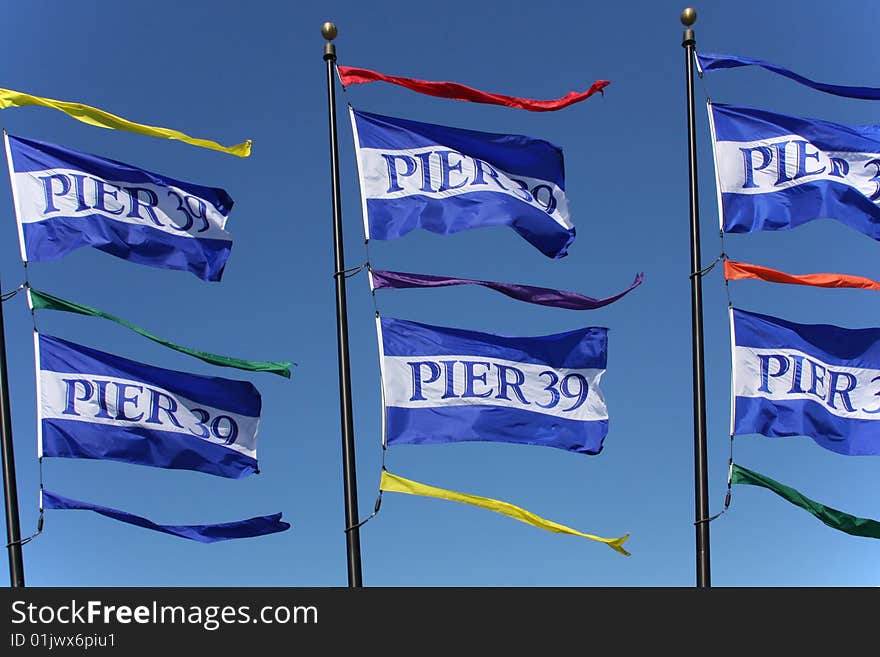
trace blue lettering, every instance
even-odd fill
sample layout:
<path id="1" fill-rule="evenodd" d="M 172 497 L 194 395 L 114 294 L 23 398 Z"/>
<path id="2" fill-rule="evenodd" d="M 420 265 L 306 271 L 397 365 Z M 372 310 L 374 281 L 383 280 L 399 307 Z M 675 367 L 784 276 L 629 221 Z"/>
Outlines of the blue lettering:
<path id="1" fill-rule="evenodd" d="M 415 154 L 415 155 L 421 162 L 423 184 L 419 191 L 428 192 L 433 192 L 434 190 L 432 186 L 430 162 L 431 151 L 425 153 Z"/>
<path id="2" fill-rule="evenodd" d="M 66 386 L 67 393 L 66 396 L 66 407 L 62 414 L 79 416 L 80 415 L 75 408 L 76 401 L 87 401 L 93 396 L 94 388 L 88 380 L 82 379 L 62 379 Z M 76 392 L 78 384 L 82 386 L 82 396 L 77 396 Z"/>
<path id="3" fill-rule="evenodd" d="M 543 206 L 544 209 L 547 213 L 552 215 L 557 206 L 557 201 L 550 186 L 545 184 L 537 184 L 531 191 L 535 202 Z M 542 189 L 547 189 L 547 199 L 546 203 L 541 201 L 539 193 Z"/>
<path id="4" fill-rule="evenodd" d="M 768 146 L 758 146 L 750 148 L 739 148 L 743 156 L 745 182 L 742 187 L 745 188 L 757 188 L 758 186 L 754 181 L 754 172 L 762 170 L 769 166 L 772 161 L 772 152 Z M 755 169 L 752 154 L 759 153 L 762 157 L 762 163 Z"/>
<path id="5" fill-rule="evenodd" d="M 806 392 L 820 398 L 820 399 L 824 399 L 825 393 L 818 388 L 825 383 L 825 378 L 824 376 L 827 371 L 823 365 L 810 360 L 808 360 L 811 369 L 812 383 L 810 389 Z"/>
<path id="6" fill-rule="evenodd" d="M 487 391 L 480 393 L 475 393 L 474 382 L 479 381 L 486 385 L 487 374 L 491 367 L 491 363 L 479 361 L 462 361 L 465 369 L 465 389 L 461 397 L 464 398 L 483 398 L 491 396 L 493 392 L 491 388 Z M 480 375 L 475 375 L 474 368 L 478 365 L 486 367 L 486 372 Z"/>
<path id="7" fill-rule="evenodd" d="M 155 192 L 151 189 L 138 187 L 126 187 L 125 190 L 129 196 L 131 204 L 131 208 L 126 216 L 129 218 L 142 218 L 140 212 L 140 208 L 144 208 L 152 221 L 158 226 L 164 226 L 157 216 L 153 208 L 157 207 L 159 201 Z M 139 192 L 144 192 L 147 197 L 146 202 L 140 199 Z"/>
<path id="8" fill-rule="evenodd" d="M 94 416 L 97 418 L 113 419 L 108 409 L 106 389 L 111 382 L 107 381 L 95 380 L 95 384 L 97 388 L 97 400 L 99 408 L 99 412 Z"/>
<path id="9" fill-rule="evenodd" d="M 862 408 L 861 411 L 866 413 L 873 414 L 880 413 L 880 407 L 874 409 L 870 409 Z M 874 377 L 871 381 L 871 383 L 876 383 L 880 380 L 880 376 Z M 873 396 L 876 397 L 880 396 L 880 392 L 875 392 Z"/>
<path id="10" fill-rule="evenodd" d="M 184 224 L 179 226 L 172 223 L 171 227 L 182 232 L 186 232 L 190 230 L 194 224 L 194 218 L 188 208 L 188 203 L 186 203 L 185 198 L 181 196 L 175 190 L 168 190 L 167 195 L 175 198 L 178 202 L 178 209 L 186 218 Z"/>
<path id="11" fill-rule="evenodd" d="M 544 387 L 544 390 L 550 393 L 550 398 L 547 403 L 536 402 L 537 405 L 543 408 L 554 408 L 559 402 L 561 398 L 559 392 L 555 387 L 559 380 L 557 374 L 552 370 L 548 370 L 538 373 L 540 377 L 549 376 L 549 381 L 548 385 Z"/>
<path id="12" fill-rule="evenodd" d="M 876 169 L 874 176 L 870 180 L 878 185 L 877 186 L 874 192 L 869 198 L 873 201 L 877 200 L 880 196 L 880 159 L 875 158 L 864 164 L 865 168 L 872 164 Z"/>
<path id="13" fill-rule="evenodd" d="M 790 357 L 794 362 L 794 371 L 792 377 L 792 384 L 788 394 L 803 393 L 806 391 L 801 387 L 803 364 L 804 357 L 799 355 L 791 354 Z"/>
<path id="14" fill-rule="evenodd" d="M 784 356 L 780 355 L 770 355 L 758 354 L 760 365 L 761 384 L 758 391 L 770 393 L 769 386 L 769 378 L 782 376 L 788 371 L 789 367 L 788 359 Z M 774 373 L 770 373 L 770 361 L 773 360 L 778 364 L 778 370 Z"/>
<path id="15" fill-rule="evenodd" d="M 191 413 L 198 416 L 199 419 L 196 422 L 196 426 L 201 430 L 198 433 L 189 428 L 189 431 L 201 439 L 210 439 L 210 432 L 205 424 L 210 418 L 210 414 L 203 409 L 197 408 L 192 408 Z"/>
<path id="16" fill-rule="evenodd" d="M 837 408 L 834 403 L 835 395 L 840 395 L 844 407 L 850 412 L 855 412 L 848 393 L 855 389 L 857 382 L 856 378 L 852 373 L 830 371 L 829 394 L 829 398 L 828 403 L 831 408 Z M 840 378 L 845 378 L 847 382 L 847 386 L 843 388 L 838 388 L 837 384 Z"/>
<path id="17" fill-rule="evenodd" d="M 456 398 L 458 397 L 454 390 L 454 366 L 457 361 L 453 360 L 442 360 L 441 363 L 443 364 L 445 373 L 445 382 L 446 384 L 444 393 L 441 399 Z"/>
<path id="18" fill-rule="evenodd" d="M 117 393 L 116 400 L 117 414 L 115 419 L 135 422 L 140 421 L 143 416 L 143 411 L 136 416 L 130 417 L 125 415 L 125 405 L 130 403 L 137 406 L 138 400 L 138 396 L 126 397 L 126 388 L 133 388 L 143 393 L 143 386 L 135 385 L 122 382 L 116 382 Z"/>
<path id="19" fill-rule="evenodd" d="M 786 171 L 787 167 L 786 160 L 786 148 L 790 141 L 787 141 L 774 144 L 777 155 L 777 179 L 775 183 L 776 186 L 791 180 Z"/>
<path id="20" fill-rule="evenodd" d="M 104 205 L 104 196 L 112 197 L 118 203 L 118 194 L 119 188 L 102 180 L 94 178 L 96 196 L 94 209 L 111 214 L 117 215 L 122 213 L 124 209 L 121 205 L 114 210 L 111 210 Z M 107 191 L 106 184 L 115 189 L 113 191 Z"/>
<path id="21" fill-rule="evenodd" d="M 159 417 L 159 410 L 164 411 L 171 423 L 178 428 L 183 428 L 182 424 L 178 421 L 174 414 L 178 408 L 177 400 L 161 391 L 150 388 L 146 388 L 150 394 L 150 415 L 144 422 L 161 424 Z M 163 399 L 167 401 L 167 407 L 163 407 L 161 403 Z"/>
<path id="22" fill-rule="evenodd" d="M 211 422 L 211 430 L 215 437 L 223 441 L 226 446 L 234 443 L 239 431 L 238 426 L 234 419 L 232 417 L 225 415 L 219 415 Z M 227 434 L 225 436 L 221 431 L 221 424 L 223 420 L 227 420 L 229 425 Z"/>
<path id="23" fill-rule="evenodd" d="M 60 211 L 53 203 L 53 196 L 65 196 L 70 190 L 71 186 L 69 178 L 65 175 L 61 174 L 54 174 L 47 176 L 43 176 L 39 178 L 43 183 L 43 187 L 45 203 L 45 207 L 43 214 Z M 58 181 L 61 185 L 61 191 L 56 194 L 53 191 L 53 181 Z"/>
<path id="24" fill-rule="evenodd" d="M 416 163 L 412 157 L 405 155 L 381 154 L 385 160 L 387 165 L 389 184 L 388 188 L 385 192 L 390 193 L 400 191 L 404 189 L 398 182 L 398 174 L 407 177 L 412 175 L 417 169 Z M 398 159 L 405 164 L 405 171 L 399 173 L 395 163 Z"/>
<path id="25" fill-rule="evenodd" d="M 809 154 L 806 150 L 808 142 L 804 140 L 797 140 L 794 142 L 797 146 L 798 152 L 798 169 L 794 179 L 797 179 L 806 176 L 820 174 L 826 170 L 826 166 L 822 166 L 821 169 L 810 171 L 807 170 L 807 158 L 814 158 L 818 163 L 820 156 L 820 151 L 817 149 L 815 153 Z"/>
<path id="26" fill-rule="evenodd" d="M 441 169 L 441 183 L 438 192 L 446 191 L 459 188 L 463 186 L 469 181 L 466 175 L 464 179 L 457 184 L 452 185 L 450 179 L 450 172 L 455 171 L 462 175 L 462 163 L 461 154 L 456 151 L 450 150 L 440 150 L 436 152 L 440 159 Z M 450 164 L 449 156 L 453 154 L 459 155 L 459 161 L 455 164 Z"/>
<path id="27" fill-rule="evenodd" d="M 71 174 L 71 176 L 74 180 L 75 191 L 78 204 L 76 210 L 78 212 L 89 210 L 90 206 L 86 203 L 85 196 L 84 181 L 86 176 L 82 174 Z"/>
<path id="28" fill-rule="evenodd" d="M 489 164 L 477 158 L 472 158 L 474 163 L 475 173 L 471 186 L 476 185 L 488 184 L 484 177 L 484 173 L 486 173 L 494 180 L 496 185 L 501 189 L 505 191 L 510 191 L 501 182 L 499 179 L 499 173 Z"/>
<path id="29" fill-rule="evenodd" d="M 522 404 L 529 405 L 530 403 L 523 394 L 520 387 L 525 381 L 525 376 L 523 372 L 517 368 L 497 363 L 499 390 L 495 398 L 500 399 L 509 400 L 506 389 L 510 388 Z M 507 376 L 507 372 L 512 372 L 514 377 L 514 381 L 508 381 Z"/>
<path id="30" fill-rule="evenodd" d="M 533 202 L 533 198 L 528 189 L 528 185 L 524 181 L 516 179 L 510 179 L 519 186 L 519 190 L 512 190 L 516 195 L 523 200 L 529 203 Z"/>
<path id="31" fill-rule="evenodd" d="M 409 401 L 426 401 L 426 397 L 422 393 L 422 384 L 429 384 L 437 380 L 441 374 L 440 366 L 431 361 L 415 361 L 413 362 L 407 362 L 412 371 L 412 387 L 413 393 Z M 430 373 L 428 379 L 423 381 L 421 374 L 423 365 L 427 367 Z"/>
<path id="32" fill-rule="evenodd" d="M 185 200 L 187 207 L 194 217 L 202 220 L 203 226 L 196 232 L 203 232 L 209 229 L 209 223 L 207 219 L 207 204 L 201 199 L 191 195 L 186 195 Z M 195 208 L 191 207 L 193 202 L 195 202 Z"/>
<path id="33" fill-rule="evenodd" d="M 828 175 L 844 178 L 849 173 L 850 167 L 848 161 L 842 158 L 836 157 L 830 157 L 831 170 Z"/>

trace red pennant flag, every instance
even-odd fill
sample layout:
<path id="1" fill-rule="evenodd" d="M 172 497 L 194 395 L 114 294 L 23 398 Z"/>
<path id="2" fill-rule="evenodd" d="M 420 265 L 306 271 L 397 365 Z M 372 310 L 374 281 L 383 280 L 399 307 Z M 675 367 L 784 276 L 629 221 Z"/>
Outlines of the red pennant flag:
<path id="1" fill-rule="evenodd" d="M 724 275 L 727 280 L 755 279 L 770 282 L 813 286 L 831 288 L 852 288 L 876 290 L 880 290 L 880 282 L 875 281 L 864 277 L 844 274 L 824 273 L 797 275 L 793 275 L 762 266 L 732 261 L 724 261 Z"/>
<path id="2" fill-rule="evenodd" d="M 584 100 L 597 92 L 604 94 L 604 88 L 611 83 L 606 80 L 596 80 L 587 91 L 579 92 L 570 92 L 562 98 L 547 100 L 531 99 L 484 92 L 458 83 L 431 81 L 385 75 L 368 69 L 344 66 L 336 66 L 343 86 L 380 81 L 396 84 L 417 92 L 432 96 L 464 101 L 499 105 L 532 111 L 555 111 Z"/>

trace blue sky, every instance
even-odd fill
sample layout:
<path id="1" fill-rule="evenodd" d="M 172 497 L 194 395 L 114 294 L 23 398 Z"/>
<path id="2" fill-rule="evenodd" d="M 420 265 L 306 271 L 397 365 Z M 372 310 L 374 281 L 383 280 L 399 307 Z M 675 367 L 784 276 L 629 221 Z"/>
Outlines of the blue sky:
<path id="1" fill-rule="evenodd" d="M 346 107 L 476 130 L 523 134 L 550 140 L 564 149 L 567 194 L 578 235 L 566 258 L 551 261 L 507 228 L 487 228 L 443 236 L 417 231 L 395 241 L 370 242 L 371 263 L 378 268 L 541 285 L 602 297 L 621 291 L 642 271 L 646 282 L 625 298 L 601 310 L 580 312 L 522 304 L 482 288 L 382 291 L 375 295 L 383 315 L 498 334 L 540 335 L 593 326 L 609 327 L 608 368 L 602 383 L 611 423 L 602 454 L 585 456 L 554 449 L 488 442 L 390 448 L 385 463 L 395 474 L 445 488 L 505 500 L 582 531 L 609 537 L 630 533 L 628 558 L 592 541 L 542 531 L 487 511 L 437 500 L 386 493 L 380 514 L 360 529 L 365 586 L 694 586 L 695 574 L 687 152 L 681 1 L 463 3 L 444 7 L 406 3 L 134 0 L 130 2 L 20 3 L 6 15 L 1 87 L 89 104 L 136 121 L 173 128 L 228 144 L 254 139 L 253 154 L 247 160 L 171 141 L 91 127 L 44 108 L 0 111 L 4 129 L 227 191 L 236 202 L 227 226 L 236 241 L 221 283 L 206 283 L 187 273 L 139 266 L 88 248 L 28 269 L 35 288 L 110 312 L 180 344 L 245 358 L 296 361 L 292 379 L 216 368 L 153 344 L 110 322 L 46 311 L 36 317 L 41 331 L 161 367 L 253 381 L 263 398 L 258 450 L 262 473 L 242 480 L 110 462 L 46 458 L 42 467 L 46 488 L 67 496 L 130 511 L 167 524 L 223 522 L 281 511 L 293 527 L 280 535 L 204 545 L 118 523 L 86 512 L 47 511 L 43 534 L 22 549 L 28 586 L 345 586 L 346 573 L 336 346 L 323 20 L 336 21 L 339 63 L 428 80 L 449 80 L 509 95 L 553 99 L 603 78 L 612 81 L 604 94 L 557 112 L 539 113 L 437 99 L 379 82 L 338 91 L 341 192 L 347 266 L 365 262 L 359 191 Z M 710 525 L 713 586 L 874 586 L 880 583 L 876 541 L 838 533 L 764 489 L 736 486 L 730 510 Z M 826 3 L 744 0 L 734 3 L 697 3 L 697 49 L 767 59 L 818 81 L 880 87 L 873 45 L 880 9 L 874 2 L 841 1 L 831 13 Z M 710 74 L 696 83 L 699 190 L 704 265 L 721 252 L 705 99 L 850 124 L 878 123 L 877 104 L 825 95 L 757 68 Z M 815 500 L 859 516 L 880 518 L 879 458 L 840 456 L 803 437 L 773 439 L 752 435 L 735 439 L 735 461 L 798 489 Z M 833 271 L 879 278 L 877 242 L 836 222 L 821 219 L 793 230 L 724 237 L 729 257 L 797 273 Z M 373 300 L 363 273 L 347 281 L 360 518 L 370 514 L 377 493 L 381 462 L 381 408 Z M 36 456 L 32 321 L 21 295 L 3 304 L 22 533 L 29 536 L 36 527 L 39 472 Z M 710 509 L 719 512 L 724 499 L 729 449 L 730 354 L 725 285 L 718 268 L 704 278 Z M 880 327 L 880 312 L 870 291 L 801 288 L 748 281 L 730 283 L 734 305 L 798 322 Z M 0 185 L 0 278 L 5 292 L 24 280 L 8 185 Z"/>

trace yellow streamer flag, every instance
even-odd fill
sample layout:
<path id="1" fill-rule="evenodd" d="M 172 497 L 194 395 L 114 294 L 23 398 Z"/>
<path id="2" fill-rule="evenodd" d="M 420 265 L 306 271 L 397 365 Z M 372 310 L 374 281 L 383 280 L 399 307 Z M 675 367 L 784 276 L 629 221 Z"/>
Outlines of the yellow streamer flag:
<path id="1" fill-rule="evenodd" d="M 622 537 L 610 539 L 584 533 L 538 516 L 524 509 L 503 501 L 437 488 L 400 477 L 383 470 L 380 482 L 380 490 L 385 491 L 439 498 L 472 505 L 502 514 L 523 522 L 549 531 L 575 535 L 606 544 L 616 551 L 627 556 L 631 555 L 622 546 L 629 537 L 628 533 Z"/>
<path id="2" fill-rule="evenodd" d="M 251 152 L 252 140 L 228 147 L 207 139 L 194 138 L 175 130 L 167 128 L 135 123 L 99 109 L 83 104 L 56 100 L 7 89 L 0 88 L 0 109 L 27 106 L 40 106 L 58 110 L 82 122 L 102 128 L 123 130 L 140 134 L 181 141 L 193 145 L 224 152 L 241 157 L 248 157 Z"/>

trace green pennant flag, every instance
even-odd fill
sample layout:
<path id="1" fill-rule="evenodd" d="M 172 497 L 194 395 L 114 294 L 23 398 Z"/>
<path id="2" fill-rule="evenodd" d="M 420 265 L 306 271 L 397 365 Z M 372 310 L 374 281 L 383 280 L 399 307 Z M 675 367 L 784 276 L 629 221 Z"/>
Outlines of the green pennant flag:
<path id="1" fill-rule="evenodd" d="M 238 359 L 204 352 L 178 345 L 158 337 L 122 319 L 91 307 L 71 302 L 31 288 L 27 289 L 30 306 L 35 309 L 48 309 L 103 318 L 119 324 L 151 340 L 174 350 L 190 355 L 208 363 L 224 367 L 231 367 L 244 370 L 273 373 L 289 378 L 291 377 L 290 367 L 293 362 L 255 361 Z"/>
<path id="2" fill-rule="evenodd" d="M 732 471 L 731 483 L 753 485 L 766 488 L 795 505 L 801 507 L 832 528 L 852 535 L 871 538 L 880 538 L 880 522 L 870 519 L 860 518 L 826 506 L 804 496 L 798 491 L 773 480 L 765 476 L 734 464 Z"/>

